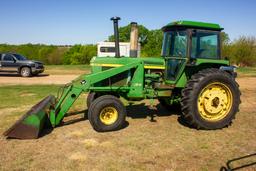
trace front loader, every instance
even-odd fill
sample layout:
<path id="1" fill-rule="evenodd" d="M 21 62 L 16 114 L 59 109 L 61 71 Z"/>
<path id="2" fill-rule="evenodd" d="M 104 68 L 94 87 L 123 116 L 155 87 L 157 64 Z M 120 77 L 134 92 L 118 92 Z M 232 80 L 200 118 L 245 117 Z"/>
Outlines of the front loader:
<path id="1" fill-rule="evenodd" d="M 240 99 L 240 93 L 238 85 L 235 80 L 236 75 L 235 71 L 235 67 L 231 66 L 228 60 L 221 59 L 221 46 L 220 34 L 223 29 L 217 24 L 187 21 L 179 21 L 168 24 L 162 28 L 164 34 L 162 52 L 162 57 L 156 57 L 144 58 L 124 57 L 120 56 L 119 48 L 118 21 L 121 18 L 111 18 L 114 22 L 115 34 L 116 57 L 93 57 L 91 61 L 91 74 L 87 75 L 82 75 L 65 86 L 59 98 L 56 98 L 50 95 L 36 105 L 10 128 L 3 135 L 14 138 L 25 139 L 37 138 L 44 127 L 55 127 L 61 124 L 62 120 L 78 97 L 83 93 L 89 93 L 87 98 L 88 118 L 92 126 L 96 131 L 101 132 L 118 130 L 123 127 L 126 116 L 126 108 L 120 100 L 120 96 L 128 101 L 137 101 L 148 99 L 152 102 L 156 99 L 165 107 L 169 109 L 177 103 L 180 104 L 183 119 L 192 127 L 198 129 L 205 129 L 209 130 L 218 129 L 229 126 L 234 118 L 239 109 Z"/>

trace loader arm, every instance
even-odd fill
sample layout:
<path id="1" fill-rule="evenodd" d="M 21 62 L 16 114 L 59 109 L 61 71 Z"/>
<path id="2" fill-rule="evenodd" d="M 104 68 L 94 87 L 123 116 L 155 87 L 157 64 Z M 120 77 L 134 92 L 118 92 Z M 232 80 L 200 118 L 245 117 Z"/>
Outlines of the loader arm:
<path id="1" fill-rule="evenodd" d="M 137 61 L 135 62 L 129 63 L 125 65 L 107 70 L 97 73 L 86 75 L 82 75 L 76 79 L 71 82 L 64 90 L 62 95 L 59 100 L 56 104 L 54 108 L 50 110 L 49 118 L 52 125 L 54 127 L 60 124 L 65 115 L 73 104 L 81 94 L 83 92 L 88 92 L 92 86 L 94 84 L 111 77 L 134 68 L 140 67 L 143 68 L 143 61 Z"/>

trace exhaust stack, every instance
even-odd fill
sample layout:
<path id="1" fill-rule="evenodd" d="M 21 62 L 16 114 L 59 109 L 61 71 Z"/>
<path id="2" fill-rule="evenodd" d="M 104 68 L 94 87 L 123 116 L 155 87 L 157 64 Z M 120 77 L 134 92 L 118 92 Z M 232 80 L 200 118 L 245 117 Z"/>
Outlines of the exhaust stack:
<path id="1" fill-rule="evenodd" d="M 130 41 L 130 57 L 138 57 L 138 26 L 136 22 L 132 22 L 131 25 Z"/>
<path id="2" fill-rule="evenodd" d="M 113 21 L 114 29 L 115 44 L 115 57 L 118 58 L 120 57 L 120 53 L 119 42 L 119 35 L 118 24 L 118 20 L 122 19 L 119 17 L 112 17 L 111 20 Z"/>

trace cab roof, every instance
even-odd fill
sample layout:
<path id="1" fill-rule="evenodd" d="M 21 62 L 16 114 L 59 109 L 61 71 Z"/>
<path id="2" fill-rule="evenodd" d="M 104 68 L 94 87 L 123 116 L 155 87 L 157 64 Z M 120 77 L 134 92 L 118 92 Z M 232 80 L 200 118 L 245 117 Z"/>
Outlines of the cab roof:
<path id="1" fill-rule="evenodd" d="M 220 31 L 224 29 L 218 24 L 212 23 L 199 22 L 197 21 L 191 21 L 181 20 L 179 21 L 175 21 L 168 24 L 162 28 L 164 31 L 171 28 L 183 27 L 184 28 L 193 28 L 202 29 L 213 30 Z"/>

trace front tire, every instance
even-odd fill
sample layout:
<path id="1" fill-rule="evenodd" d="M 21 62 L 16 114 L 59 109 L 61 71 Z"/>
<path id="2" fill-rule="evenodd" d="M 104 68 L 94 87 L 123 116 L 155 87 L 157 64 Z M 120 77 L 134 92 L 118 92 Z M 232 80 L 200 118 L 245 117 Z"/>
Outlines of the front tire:
<path id="1" fill-rule="evenodd" d="M 209 129 L 207 130 L 215 129 L 219 129 L 230 125 L 235 117 L 235 115 L 239 110 L 240 98 L 240 94 L 239 87 L 235 80 L 231 75 L 224 71 L 218 69 L 212 68 L 203 70 L 196 74 L 192 76 L 191 80 L 189 80 L 186 87 L 182 91 L 181 107 L 182 111 L 182 115 L 186 122 L 192 127 L 199 129 Z"/>
<path id="2" fill-rule="evenodd" d="M 88 117 L 89 120 L 92 126 L 96 131 L 101 132 L 111 131 L 118 130 L 122 128 L 125 122 L 126 114 L 126 110 L 124 106 L 120 100 L 116 97 L 111 95 L 104 95 L 99 97 L 93 101 L 89 108 Z"/>
<path id="3" fill-rule="evenodd" d="M 87 108 L 88 110 L 94 100 L 98 97 L 100 96 L 95 92 L 89 92 L 89 93 L 86 100 Z"/>
<path id="4" fill-rule="evenodd" d="M 20 71 L 20 75 L 23 77 L 30 77 L 31 75 L 31 69 L 28 67 L 22 67 Z"/>

